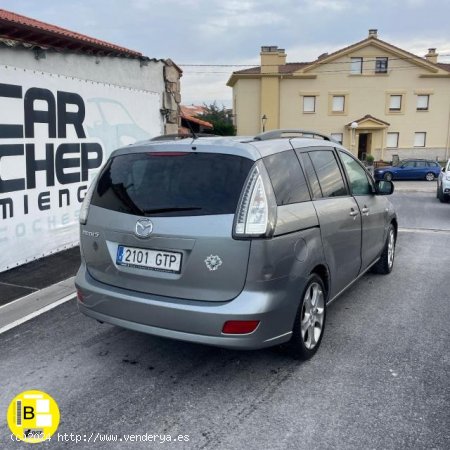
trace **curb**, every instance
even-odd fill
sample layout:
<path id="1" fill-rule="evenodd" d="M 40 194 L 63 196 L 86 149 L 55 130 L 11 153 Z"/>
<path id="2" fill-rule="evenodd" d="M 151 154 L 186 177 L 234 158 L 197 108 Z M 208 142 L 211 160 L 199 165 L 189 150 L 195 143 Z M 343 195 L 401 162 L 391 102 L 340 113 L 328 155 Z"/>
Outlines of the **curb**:
<path id="1" fill-rule="evenodd" d="M 53 308 L 72 299 L 76 296 L 74 285 L 75 276 L 62 281 L 21 298 L 15 300 L 0 307 L 0 334 L 1 334 Z"/>

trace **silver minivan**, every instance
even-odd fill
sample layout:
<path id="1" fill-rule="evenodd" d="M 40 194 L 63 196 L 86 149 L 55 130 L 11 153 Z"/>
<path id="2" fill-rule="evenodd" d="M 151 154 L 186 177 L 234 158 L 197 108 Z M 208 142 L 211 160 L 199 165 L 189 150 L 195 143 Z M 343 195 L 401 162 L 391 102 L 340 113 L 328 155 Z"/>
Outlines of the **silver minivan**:
<path id="1" fill-rule="evenodd" d="M 100 321 L 159 336 L 235 349 L 255 349 L 283 344 L 296 357 L 308 359 L 318 350 L 324 332 L 327 305 L 368 270 L 386 274 L 392 271 L 397 231 L 397 218 L 393 207 L 386 197 L 394 191 L 392 181 L 375 181 L 361 163 L 338 143 L 319 133 L 300 130 L 275 130 L 252 137 L 207 137 L 177 140 L 153 140 L 119 149 L 114 152 L 87 193 L 80 212 L 80 234 L 82 261 L 76 280 L 79 311 Z"/>

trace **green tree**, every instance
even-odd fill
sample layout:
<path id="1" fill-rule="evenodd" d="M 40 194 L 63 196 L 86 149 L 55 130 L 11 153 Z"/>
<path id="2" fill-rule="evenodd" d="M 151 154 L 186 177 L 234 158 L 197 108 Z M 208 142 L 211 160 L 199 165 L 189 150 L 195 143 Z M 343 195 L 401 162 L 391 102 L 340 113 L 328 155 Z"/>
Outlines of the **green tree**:
<path id="1" fill-rule="evenodd" d="M 204 120 L 213 124 L 214 129 L 210 132 L 217 135 L 228 136 L 232 136 L 236 134 L 236 130 L 233 124 L 231 110 L 227 109 L 223 104 L 220 108 L 215 101 L 209 105 L 204 104 L 205 112 L 201 116 L 197 116 L 198 119 Z"/>

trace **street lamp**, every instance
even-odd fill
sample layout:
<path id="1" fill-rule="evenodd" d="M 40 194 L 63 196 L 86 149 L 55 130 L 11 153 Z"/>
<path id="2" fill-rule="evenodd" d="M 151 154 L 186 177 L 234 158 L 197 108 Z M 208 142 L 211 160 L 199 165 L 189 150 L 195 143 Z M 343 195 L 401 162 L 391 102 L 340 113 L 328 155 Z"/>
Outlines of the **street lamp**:
<path id="1" fill-rule="evenodd" d="M 262 127 L 262 131 L 265 132 L 265 127 L 267 120 L 267 116 L 265 114 L 261 117 Z"/>
<path id="2" fill-rule="evenodd" d="M 350 126 L 351 128 L 351 146 L 354 147 L 355 145 L 355 140 L 356 130 L 358 127 L 358 123 L 356 122 L 352 122 Z"/>

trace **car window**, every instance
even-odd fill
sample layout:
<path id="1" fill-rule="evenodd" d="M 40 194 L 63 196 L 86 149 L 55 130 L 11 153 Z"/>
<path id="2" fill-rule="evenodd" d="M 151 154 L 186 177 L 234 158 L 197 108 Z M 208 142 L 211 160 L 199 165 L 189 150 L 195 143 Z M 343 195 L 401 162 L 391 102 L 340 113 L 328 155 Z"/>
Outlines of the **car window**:
<path id="1" fill-rule="evenodd" d="M 428 167 L 438 167 L 439 165 L 438 163 L 434 162 L 427 162 Z"/>
<path id="2" fill-rule="evenodd" d="M 416 167 L 419 168 L 427 167 L 427 162 L 425 161 L 416 161 Z"/>
<path id="3" fill-rule="evenodd" d="M 311 160 L 307 152 L 301 153 L 298 151 L 296 151 L 300 159 L 301 160 L 307 176 L 311 190 L 313 198 L 317 199 L 322 197 L 322 193 L 320 185 L 314 168 Z"/>
<path id="4" fill-rule="evenodd" d="M 253 164 L 249 159 L 232 155 L 201 153 L 167 153 L 162 154 L 150 153 L 132 153 L 112 158 L 102 172 L 92 199 L 92 204 L 110 210 L 141 216 L 194 216 L 212 214 L 230 214 L 235 213 L 242 186 Z"/>
<path id="5" fill-rule="evenodd" d="M 264 158 L 264 163 L 268 172 L 274 191 L 278 206 L 289 204 L 302 202 L 311 200 L 305 177 L 297 157 L 292 149 L 287 151 L 281 152 Z"/>
<path id="6" fill-rule="evenodd" d="M 415 162 L 413 161 L 408 161 L 404 163 L 403 163 L 402 167 L 407 168 L 413 168 L 415 166 Z"/>
<path id="7" fill-rule="evenodd" d="M 310 157 L 319 181 L 323 197 L 334 197 L 347 195 L 347 190 L 340 170 L 333 151 L 331 150 L 320 150 L 308 152 Z"/>
<path id="8" fill-rule="evenodd" d="M 350 183 L 352 195 L 358 196 L 361 195 L 368 195 L 373 193 L 372 184 L 370 183 L 366 173 L 363 167 L 352 157 L 345 152 L 339 151 L 340 157 L 343 163 L 347 173 Z"/>

